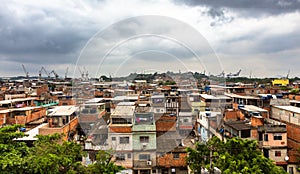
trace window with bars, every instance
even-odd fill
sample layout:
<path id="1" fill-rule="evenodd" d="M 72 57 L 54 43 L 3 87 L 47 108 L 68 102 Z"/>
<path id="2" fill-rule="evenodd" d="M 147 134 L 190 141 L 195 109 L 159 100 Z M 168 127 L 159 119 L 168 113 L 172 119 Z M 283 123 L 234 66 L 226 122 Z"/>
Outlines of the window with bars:
<path id="1" fill-rule="evenodd" d="M 150 160 L 150 154 L 140 154 L 139 156 L 139 160 Z"/>
<path id="2" fill-rule="evenodd" d="M 140 136 L 140 143 L 149 143 L 149 136 Z"/>
<path id="3" fill-rule="evenodd" d="M 282 140 L 282 135 L 280 134 L 274 134 L 273 139 L 276 140 Z"/>
<path id="4" fill-rule="evenodd" d="M 131 119 L 132 118 L 112 118 L 112 124 L 132 124 Z"/>
<path id="5" fill-rule="evenodd" d="M 180 156 L 179 153 L 173 153 L 173 158 L 175 159 L 179 159 Z"/>
<path id="6" fill-rule="evenodd" d="M 124 161 L 125 159 L 125 154 L 117 154 L 116 156 L 116 160 L 120 161 Z"/>
<path id="7" fill-rule="evenodd" d="M 275 151 L 275 155 L 276 157 L 280 157 L 281 155 L 281 151 Z"/>
<path id="8" fill-rule="evenodd" d="M 129 137 L 120 137 L 120 142 L 119 140 L 120 144 L 129 144 Z"/>
<path id="9" fill-rule="evenodd" d="M 264 134 L 264 141 L 268 141 L 268 134 Z"/>

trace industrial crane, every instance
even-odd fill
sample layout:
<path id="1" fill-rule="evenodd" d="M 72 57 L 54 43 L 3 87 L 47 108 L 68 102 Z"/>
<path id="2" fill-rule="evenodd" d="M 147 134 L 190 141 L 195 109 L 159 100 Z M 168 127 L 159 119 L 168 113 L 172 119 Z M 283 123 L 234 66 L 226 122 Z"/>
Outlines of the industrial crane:
<path id="1" fill-rule="evenodd" d="M 85 68 L 86 67 L 82 67 L 84 68 L 84 70 L 83 74 L 85 72 L 86 79 L 88 79 L 89 72 L 88 74 L 88 72 Z"/>
<path id="2" fill-rule="evenodd" d="M 68 66 L 65 73 L 65 79 L 67 79 L 68 70 Z"/>
<path id="3" fill-rule="evenodd" d="M 78 69 L 81 75 L 82 79 L 84 79 L 84 74 L 85 76 L 84 72 L 81 71 L 80 67 L 78 67 Z"/>
<path id="4" fill-rule="evenodd" d="M 41 79 L 42 73 L 43 70 L 49 79 L 50 77 L 50 72 L 49 74 L 43 66 L 39 72 L 39 76 Z"/>
<path id="5" fill-rule="evenodd" d="M 28 73 L 24 65 L 22 64 L 23 69 L 25 73 L 26 78 L 28 79 L 29 77 L 29 71 Z"/>
<path id="6" fill-rule="evenodd" d="M 59 76 L 54 70 L 53 70 L 49 73 L 53 73 L 55 77 L 56 80 Z"/>

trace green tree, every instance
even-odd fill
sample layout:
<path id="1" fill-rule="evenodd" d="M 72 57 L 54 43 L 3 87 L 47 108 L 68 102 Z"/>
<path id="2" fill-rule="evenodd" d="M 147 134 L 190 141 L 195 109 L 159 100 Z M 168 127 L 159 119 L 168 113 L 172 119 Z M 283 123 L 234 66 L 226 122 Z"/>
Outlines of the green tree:
<path id="1" fill-rule="evenodd" d="M 206 145 L 202 144 L 200 148 L 200 146 L 196 145 L 196 149 L 187 149 L 188 153 L 187 161 L 193 171 L 199 171 L 199 162 L 201 165 L 200 167 L 205 167 L 209 168 L 209 159 L 212 158 L 212 162 L 213 166 L 218 167 L 224 174 L 228 174 L 235 173 L 233 174 L 260 173 L 279 174 L 286 173 L 282 168 L 275 165 L 273 161 L 263 156 L 262 152 L 259 150 L 258 145 L 256 141 L 252 140 L 237 138 L 227 139 L 226 143 L 221 141 L 216 137 L 214 137 L 208 141 Z M 194 153 L 190 153 L 191 150 Z M 211 153 L 213 155 L 207 155 Z M 194 160 L 196 164 L 193 163 Z M 193 167 L 196 166 L 197 168 Z"/>
<path id="2" fill-rule="evenodd" d="M 34 143 L 34 147 L 30 150 L 30 154 L 27 158 L 28 164 L 27 163 L 29 173 L 49 173 L 53 174 L 64 173 L 85 173 L 85 168 L 81 163 L 83 152 L 80 145 L 74 142 L 61 141 L 62 136 L 58 134 L 54 134 L 52 135 L 42 136 L 38 135 L 38 140 Z"/>
<path id="3" fill-rule="evenodd" d="M 44 136 L 38 135 L 38 140 L 34 142 L 33 147 L 28 147 L 26 143 L 17 141 L 15 141 L 16 138 L 20 138 L 26 135 L 18 130 L 22 125 L 13 125 L 11 126 L 7 126 L 0 128 L 0 173 L 8 174 L 22 174 L 27 173 L 34 174 L 36 173 L 41 174 L 45 173 L 50 174 L 59 174 L 63 173 L 67 174 L 104 173 L 110 174 L 111 173 L 115 173 L 125 168 L 116 165 L 111 160 L 111 156 L 109 152 L 105 151 L 101 151 L 97 154 L 95 163 L 87 167 L 81 164 L 82 158 L 85 154 L 80 145 L 74 142 L 67 142 L 62 140 L 62 135 L 57 134 Z"/>
<path id="4" fill-rule="evenodd" d="M 15 138 L 20 138 L 25 136 L 24 132 L 20 132 L 17 130 L 23 126 L 19 125 L 14 125 L 12 126 L 6 126 L 2 128 L 0 128 L 0 169 L 1 173 L 22 173 L 26 170 L 25 169 L 24 167 L 26 162 L 25 157 L 28 155 L 29 151 L 29 147 L 23 142 L 14 141 Z"/>
<path id="5" fill-rule="evenodd" d="M 199 173 L 203 167 L 204 169 L 207 163 L 208 165 L 209 161 L 209 157 L 210 153 L 208 147 L 208 146 L 203 143 L 196 142 L 195 148 L 189 148 L 188 146 L 187 151 L 188 154 L 187 159 L 187 164 L 190 166 L 191 170 L 195 172 L 195 173 Z"/>
<path id="6" fill-rule="evenodd" d="M 88 173 L 94 174 L 98 173 L 105 174 L 114 174 L 124 169 L 124 167 L 116 165 L 115 164 L 112 160 L 112 156 L 110 152 L 109 151 L 105 151 L 101 150 L 96 154 L 96 162 L 88 166 L 88 170 L 87 168 Z"/>

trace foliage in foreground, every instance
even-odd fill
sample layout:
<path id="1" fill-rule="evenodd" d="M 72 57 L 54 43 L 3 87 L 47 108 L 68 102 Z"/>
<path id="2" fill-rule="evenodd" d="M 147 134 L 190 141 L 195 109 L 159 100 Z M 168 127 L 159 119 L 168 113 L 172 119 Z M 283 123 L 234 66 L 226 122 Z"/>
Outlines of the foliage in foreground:
<path id="1" fill-rule="evenodd" d="M 281 174 L 286 173 L 282 168 L 275 165 L 273 161 L 263 156 L 262 152 L 258 149 L 258 145 L 256 141 L 238 138 L 229 139 L 225 142 L 220 141 L 217 137 L 214 137 L 208 141 L 207 144 L 199 143 L 196 144 L 196 148 L 187 148 L 188 157 L 187 158 L 187 162 L 195 173 L 200 173 L 201 168 L 210 168 L 210 158 L 212 158 L 212 163 L 214 167 L 218 167 L 224 174 L 235 174 L 258 173 Z M 213 155 L 209 155 L 211 150 Z"/>
<path id="2" fill-rule="evenodd" d="M 4 174 L 21 174 L 26 173 L 35 174 L 41 174 L 45 173 L 50 174 L 61 174 L 59 173 L 72 174 L 106 173 L 108 174 L 117 172 L 123 169 L 123 167 L 115 165 L 108 153 L 100 150 L 96 158 L 96 162 L 86 167 L 81 163 L 82 157 L 84 154 L 80 145 L 74 142 L 66 142 L 61 140 L 61 135 L 57 134 L 45 136 L 38 136 L 38 140 L 34 142 L 33 147 L 28 147 L 26 143 L 16 141 L 13 139 L 24 137 L 24 133 L 17 131 L 22 125 L 15 125 L 11 126 L 6 126 L 0 129 L 0 171 Z"/>

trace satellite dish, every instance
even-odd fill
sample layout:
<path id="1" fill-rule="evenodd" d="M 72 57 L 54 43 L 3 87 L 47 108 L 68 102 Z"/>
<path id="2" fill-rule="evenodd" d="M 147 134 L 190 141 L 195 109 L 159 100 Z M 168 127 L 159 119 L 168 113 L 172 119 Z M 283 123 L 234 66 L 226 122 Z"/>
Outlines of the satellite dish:
<path id="1" fill-rule="evenodd" d="M 287 161 L 289 160 L 289 157 L 287 156 L 285 156 L 284 160 Z"/>

